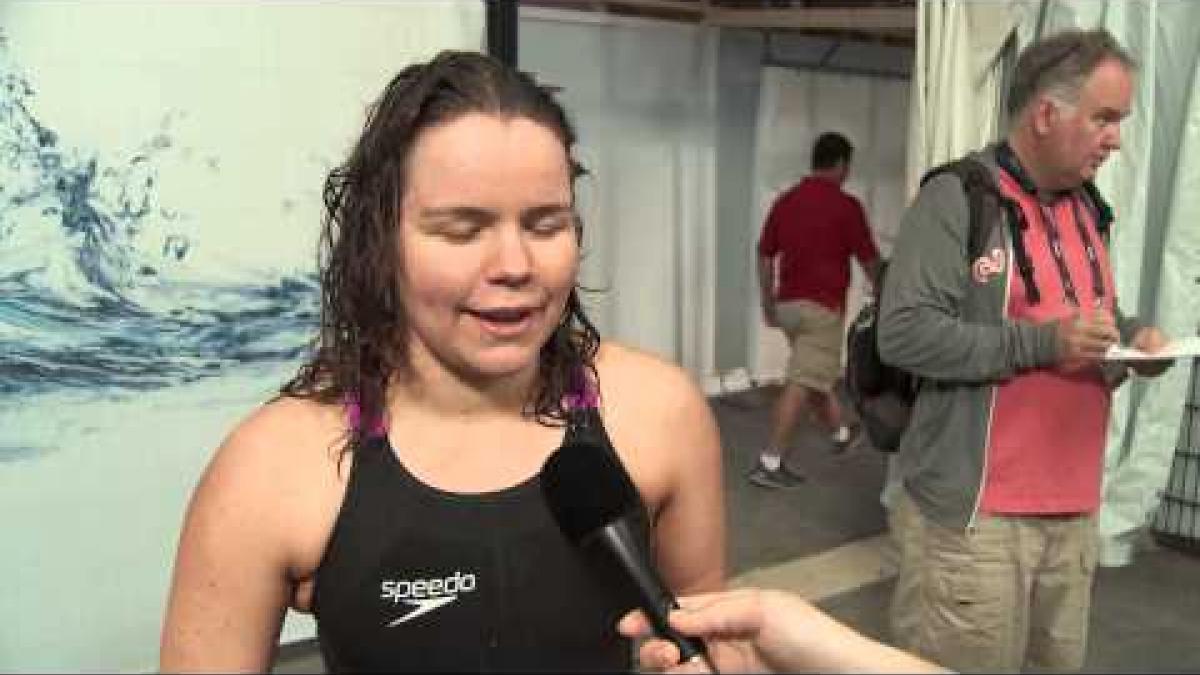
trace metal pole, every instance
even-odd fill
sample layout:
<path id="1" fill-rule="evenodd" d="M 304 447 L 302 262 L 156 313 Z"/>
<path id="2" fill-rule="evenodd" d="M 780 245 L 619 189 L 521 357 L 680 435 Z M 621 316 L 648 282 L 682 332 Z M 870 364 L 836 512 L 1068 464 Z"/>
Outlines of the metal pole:
<path id="1" fill-rule="evenodd" d="M 518 0 L 486 0 L 486 24 L 487 50 L 488 54 L 513 67 L 517 67 L 518 21 Z"/>

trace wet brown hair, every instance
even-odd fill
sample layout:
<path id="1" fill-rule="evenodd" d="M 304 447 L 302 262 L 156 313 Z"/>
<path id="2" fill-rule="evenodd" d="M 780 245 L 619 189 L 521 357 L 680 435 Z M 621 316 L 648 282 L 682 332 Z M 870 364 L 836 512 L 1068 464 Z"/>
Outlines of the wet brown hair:
<path id="1" fill-rule="evenodd" d="M 283 396 L 357 405 L 359 424 L 351 430 L 347 450 L 367 437 L 383 422 L 387 385 L 394 375 L 408 372 L 408 318 L 398 296 L 400 261 L 396 253 L 402 200 L 407 186 L 408 162 L 418 136 L 424 131 L 474 112 L 532 120 L 554 133 L 561 141 L 573 181 L 586 172 L 573 156 L 576 135 L 566 113 L 554 96 L 555 90 L 489 56 L 473 52 L 445 51 L 427 62 L 406 67 L 395 76 L 368 112 L 366 124 L 344 163 L 332 170 L 324 183 L 324 211 L 318 264 L 321 286 L 320 326 L 313 356 L 281 390 Z M 600 341 L 598 331 L 584 314 L 577 287 L 570 293 L 561 321 L 539 353 L 539 369 L 525 412 L 545 424 L 562 424 L 566 418 L 565 397 L 584 386 L 582 377 L 595 377 L 594 360 Z M 583 233 L 577 216 L 577 237 Z"/>

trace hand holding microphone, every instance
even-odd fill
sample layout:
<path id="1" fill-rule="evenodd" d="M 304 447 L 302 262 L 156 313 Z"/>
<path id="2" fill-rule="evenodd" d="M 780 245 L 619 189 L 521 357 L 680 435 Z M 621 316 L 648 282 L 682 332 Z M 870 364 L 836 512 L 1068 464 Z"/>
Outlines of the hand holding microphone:
<path id="1" fill-rule="evenodd" d="M 889 673 L 923 673 L 948 672 L 937 665 L 868 637 L 833 618 L 797 595 L 774 589 L 741 588 L 682 598 L 685 610 L 671 613 L 672 624 L 689 635 L 703 636 L 708 642 L 713 657 L 725 672 L 751 673 L 798 672 L 852 673 L 870 672 Z M 673 646 L 661 640 L 651 638 L 640 647 L 640 660 L 643 667 L 652 671 L 683 674 L 702 672 L 700 663 L 683 661 Z M 630 637 L 644 637 L 649 632 L 647 618 L 639 612 L 632 612 L 619 623 L 620 632 Z"/>
<path id="2" fill-rule="evenodd" d="M 668 624 L 668 613 L 680 605 L 662 582 L 636 537 L 632 522 L 640 503 L 636 489 L 611 450 L 589 441 L 565 444 L 546 461 L 541 474 L 541 484 L 547 503 L 559 526 L 570 541 L 605 566 L 616 571 L 637 594 L 639 607 L 644 612 L 656 635 L 672 642 L 679 650 L 681 662 L 698 657 L 707 661 L 704 644 L 700 639 L 683 636 Z"/>

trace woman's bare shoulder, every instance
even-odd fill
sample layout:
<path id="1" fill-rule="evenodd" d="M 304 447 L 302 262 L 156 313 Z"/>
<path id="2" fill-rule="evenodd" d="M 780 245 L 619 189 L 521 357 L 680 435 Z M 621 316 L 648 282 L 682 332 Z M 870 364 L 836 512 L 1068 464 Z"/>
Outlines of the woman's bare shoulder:
<path id="1" fill-rule="evenodd" d="M 290 437 L 299 440 L 307 439 L 309 443 L 324 437 L 343 434 L 346 429 L 346 413 L 344 407 L 295 397 L 278 397 L 259 406 L 245 415 L 230 433 L 229 439 L 252 443 Z"/>
<path id="2" fill-rule="evenodd" d="M 599 377 L 602 397 L 625 407 L 636 406 L 652 414 L 685 413 L 704 403 L 704 397 L 690 374 L 681 367 L 649 352 L 615 342 L 604 341 L 597 356 L 596 366 Z"/>
<path id="3" fill-rule="evenodd" d="M 316 473 L 324 473 L 337 466 L 341 454 L 340 449 L 347 439 L 344 411 L 338 406 L 323 404 L 303 399 L 282 397 L 263 404 L 247 414 L 233 427 L 216 452 L 206 474 L 206 479 L 224 482 L 259 484 L 274 482 L 281 485 L 287 477 L 310 478 Z"/>
<path id="4" fill-rule="evenodd" d="M 220 529 L 237 541 L 255 541 L 267 556 L 273 550 L 290 570 L 307 570 L 325 540 L 344 491 L 348 472 L 347 455 L 339 451 L 346 440 L 341 408 L 298 399 L 283 398 L 266 403 L 249 413 L 234 427 L 217 450 L 199 480 L 189 505 L 189 529 Z"/>
<path id="5" fill-rule="evenodd" d="M 606 342 L 595 360 L 601 392 L 600 403 L 606 427 L 619 450 L 624 449 L 628 461 L 640 460 L 657 465 L 655 472 L 671 471 L 669 465 L 677 461 L 688 461 L 685 456 L 698 445 L 714 446 L 718 443 L 715 422 L 707 400 L 688 372 L 660 357 L 632 347 Z"/>
<path id="6" fill-rule="evenodd" d="M 614 344 L 605 344 L 597 358 L 604 422 L 614 446 L 642 495 L 654 523 L 658 567 L 669 585 L 678 591 L 712 589 L 720 586 L 724 575 L 723 547 L 724 541 L 722 482 L 722 457 L 719 431 L 707 400 L 688 372 L 652 354 Z"/>
<path id="7" fill-rule="evenodd" d="M 164 661 L 187 657 L 186 651 L 210 638 L 217 645 L 236 646 L 254 634 L 255 645 L 269 651 L 283 606 L 297 597 L 292 594 L 298 585 L 312 578 L 330 533 L 345 486 L 336 468 L 336 442 L 342 425 L 338 408 L 295 399 L 279 399 L 256 408 L 237 423 L 214 454 L 191 496 L 181 533 L 164 636 Z M 211 658 L 212 645 L 206 644 L 198 658 Z M 267 658 L 256 651 L 253 658 Z"/>

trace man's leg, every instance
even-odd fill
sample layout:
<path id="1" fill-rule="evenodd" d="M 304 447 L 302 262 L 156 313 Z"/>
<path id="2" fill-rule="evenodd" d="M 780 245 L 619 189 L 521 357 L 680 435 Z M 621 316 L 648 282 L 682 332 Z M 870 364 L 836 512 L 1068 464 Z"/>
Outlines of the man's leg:
<path id="1" fill-rule="evenodd" d="M 806 415 L 810 393 L 808 389 L 795 383 L 786 382 L 775 402 L 772 414 L 772 425 L 767 448 L 781 451 L 789 446 L 794 431 L 802 416 Z"/>
<path id="2" fill-rule="evenodd" d="M 1025 646 L 1025 631 L 1029 591 L 1026 567 L 1019 558 L 1014 540 L 1015 532 L 1007 518 L 981 516 L 972 531 L 943 527 L 922 516 L 904 488 L 898 498 L 898 521 L 919 532 L 919 546 L 911 540 L 900 545 L 901 561 L 892 611 L 893 630 L 899 646 L 946 667 L 962 672 L 1016 672 L 1021 667 Z"/>
<path id="3" fill-rule="evenodd" d="M 837 451 L 841 452 L 848 448 L 854 438 L 853 430 L 845 423 L 841 406 L 835 391 L 816 393 L 812 407 L 816 412 L 823 426 L 828 431 Z"/>
<path id="4" fill-rule="evenodd" d="M 1094 516 L 1080 516 L 1045 520 L 1045 540 L 1044 565 L 1037 572 L 1033 582 L 1028 649 L 1024 668 L 1031 672 L 1071 672 L 1080 670 L 1084 665 L 1093 581 L 1096 564 L 1098 543 Z"/>
<path id="5" fill-rule="evenodd" d="M 813 406 L 822 424 L 829 430 L 835 430 L 842 425 L 842 416 L 840 404 L 838 403 L 836 394 L 832 392 L 826 393 L 822 392 L 817 395 Z"/>
<path id="6" fill-rule="evenodd" d="M 889 613 L 891 633 L 891 641 L 895 646 L 911 651 L 915 649 L 917 642 L 917 629 L 920 623 L 919 601 L 921 582 L 924 566 L 921 556 L 923 548 L 921 525 L 922 521 L 912 513 L 914 506 L 903 485 L 899 483 L 888 508 L 888 522 L 891 536 L 897 556 L 897 573 Z"/>
<path id="7" fill-rule="evenodd" d="M 835 386 L 842 373 L 842 357 L 845 339 L 844 316 L 816 303 L 806 303 L 800 309 L 804 316 L 808 334 L 804 347 L 808 350 L 807 362 L 799 367 L 797 375 L 812 391 L 808 407 L 814 412 L 823 431 L 827 432 L 837 451 L 846 450 L 852 439 L 852 431 L 845 423 Z"/>
<path id="8" fill-rule="evenodd" d="M 801 475 L 788 471 L 786 460 L 794 432 L 802 416 L 806 415 L 811 399 L 811 394 L 806 377 L 807 368 L 811 360 L 809 319 L 802 302 L 784 302 L 776 307 L 780 327 L 789 341 L 790 351 L 784 385 L 774 404 L 768 441 L 749 477 L 754 484 L 769 488 L 786 488 L 799 486 L 803 479 Z"/>
<path id="9" fill-rule="evenodd" d="M 787 381 L 783 387 L 775 402 L 772 412 L 771 427 L 767 445 L 760 455 L 758 463 L 750 475 L 750 480 L 761 487 L 782 488 L 797 486 L 802 479 L 801 475 L 789 471 L 786 466 L 787 455 L 793 433 L 801 417 L 806 414 L 809 392 L 805 387 Z"/>

